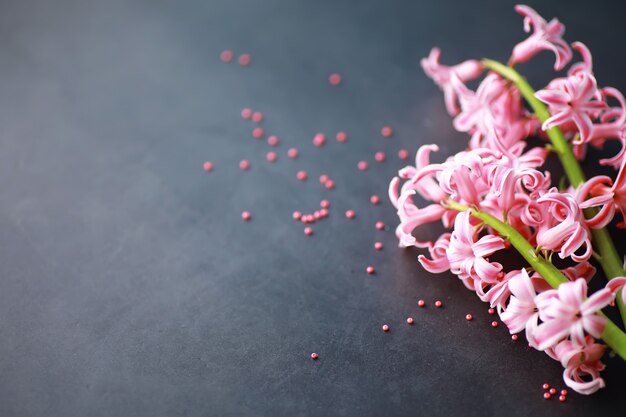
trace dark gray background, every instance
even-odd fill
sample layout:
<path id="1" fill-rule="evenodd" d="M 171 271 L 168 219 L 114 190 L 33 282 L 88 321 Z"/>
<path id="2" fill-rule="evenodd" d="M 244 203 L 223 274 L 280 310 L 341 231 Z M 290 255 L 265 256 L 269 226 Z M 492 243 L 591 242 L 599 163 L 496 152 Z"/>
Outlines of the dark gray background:
<path id="1" fill-rule="evenodd" d="M 366 202 L 373 191 L 385 196 L 388 179 L 403 165 L 394 154 L 403 146 L 413 152 L 423 143 L 439 143 L 444 156 L 462 148 L 466 137 L 453 131 L 439 91 L 423 74 L 418 63 L 434 44 L 443 48 L 444 63 L 485 56 L 505 60 L 515 42 L 523 39 L 522 22 L 509 1 L 206 1 L 1 1 L 0 8 L 0 416 L 255 416 L 410 415 L 459 416 L 598 415 L 623 409 L 624 363 L 608 359 L 607 389 L 589 398 L 571 394 L 566 404 L 542 399 L 543 381 L 563 387 L 560 364 L 518 342 L 512 342 L 503 326 L 492 330 L 485 305 L 450 275 L 431 275 L 418 267 L 415 251 L 396 249 L 392 230 L 377 232 L 372 225 L 380 219 L 395 227 L 395 212 L 387 201 L 375 208 Z M 624 2 L 532 2 L 546 18 L 558 15 L 567 25 L 567 39 L 585 41 L 594 53 L 596 74 L 601 84 L 626 89 Z M 280 161 L 272 166 L 263 160 L 268 145 L 250 139 L 251 125 L 238 116 L 245 105 L 265 112 L 265 130 L 280 135 Z M 312 211 L 323 196 L 332 200 L 331 218 L 314 226 L 316 235 L 308 239 L 290 218 L 292 210 Z M 549 78 L 553 57 L 546 53 L 535 64 L 520 67 L 537 86 Z M 225 48 L 253 54 L 250 68 L 221 64 L 217 55 Z M 314 132 L 333 134 L 340 129 L 349 133 L 349 142 L 342 146 L 333 140 L 321 151 L 309 144 Z M 356 161 L 371 158 L 376 150 L 385 150 L 389 159 L 364 173 L 356 171 Z M 325 171 L 338 182 L 335 191 L 324 191 L 315 178 Z M 329 87 L 326 76 L 335 70 L 345 77 L 340 88 Z M 284 154 L 289 144 L 300 147 L 301 159 L 288 161 Z M 391 140 L 382 140 L 377 132 L 387 123 L 397 131 Z M 241 158 L 251 159 L 252 171 L 243 174 L 236 166 Z M 312 178 L 304 184 L 294 180 L 297 169 L 306 169 Z M 349 223 L 341 214 L 348 208 L 356 209 L 358 218 Z M 216 163 L 210 176 L 200 169 L 207 158 Z M 239 213 L 251 209 L 254 221 L 242 223 Z M 432 306 L 418 311 L 416 299 L 425 298 Z M 378 238 L 387 245 L 377 254 L 371 246 Z M 378 268 L 375 277 L 363 273 L 369 262 Z M 446 303 L 442 310 L 431 308 L 437 297 Z M 413 328 L 403 323 L 409 314 L 417 319 Z M 321 355 L 316 363 L 307 358 L 313 350 Z M 393 327 L 387 335 L 379 329 L 384 322 Z M 463 320 L 467 312 L 475 314 L 473 323 Z M 436 227 L 424 233 L 435 237 Z"/>

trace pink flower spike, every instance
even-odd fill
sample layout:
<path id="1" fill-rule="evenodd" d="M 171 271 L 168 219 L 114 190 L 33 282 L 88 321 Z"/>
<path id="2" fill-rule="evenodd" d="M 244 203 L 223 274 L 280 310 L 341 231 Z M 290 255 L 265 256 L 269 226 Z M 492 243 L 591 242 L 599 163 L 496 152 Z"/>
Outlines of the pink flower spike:
<path id="1" fill-rule="evenodd" d="M 554 52 L 556 58 L 554 66 L 555 71 L 559 71 L 565 67 L 572 58 L 573 54 L 568 44 L 564 41 L 562 37 L 565 31 L 565 26 L 560 23 L 558 19 L 554 18 L 549 22 L 544 19 L 533 9 L 525 5 L 518 5 L 514 7 L 518 13 L 524 16 L 524 31 L 529 33 L 532 25 L 533 33 L 526 39 L 518 44 L 514 47 L 510 61 L 511 64 L 522 63 L 527 61 L 543 50 L 548 50 Z"/>
<path id="2" fill-rule="evenodd" d="M 622 300 L 626 305 L 626 277 L 616 277 L 609 280 L 606 286 L 606 288 L 614 294 L 617 294 L 618 290 L 622 290 L 621 294 Z"/>

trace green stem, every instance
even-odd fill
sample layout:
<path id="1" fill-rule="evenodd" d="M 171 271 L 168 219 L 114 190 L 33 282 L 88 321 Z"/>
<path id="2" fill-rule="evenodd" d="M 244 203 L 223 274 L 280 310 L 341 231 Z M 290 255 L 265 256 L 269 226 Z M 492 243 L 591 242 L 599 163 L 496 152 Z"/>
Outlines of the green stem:
<path id="1" fill-rule="evenodd" d="M 573 153 L 571 147 L 559 127 L 555 126 L 550 128 L 546 132 L 552 144 L 553 149 L 557 154 L 560 160 L 571 185 L 576 188 L 586 181 L 584 173 Z M 482 61 L 486 67 L 496 72 L 514 83 L 542 123 L 550 117 L 550 113 L 545 105 L 535 97 L 535 91 L 528 83 L 515 69 L 493 60 L 486 59 Z M 601 258 L 600 264 L 608 279 L 625 275 L 622 262 L 607 229 L 592 229 L 594 248 Z M 617 298 L 617 302 L 624 325 L 626 323 L 626 307 L 619 296 Z M 585 215 L 589 218 L 598 213 L 595 208 L 585 209 Z"/>
<path id="2" fill-rule="evenodd" d="M 508 240 L 511 244 L 528 262 L 532 268 L 536 271 L 554 288 L 558 288 L 560 284 L 570 281 L 562 274 L 562 272 L 546 259 L 537 255 L 536 250 L 515 228 L 484 212 L 453 201 L 448 200 L 444 203 L 447 208 L 462 212 L 469 211 L 470 215 L 480 220 L 498 232 L 504 239 Z M 606 319 L 606 324 L 601 337 L 622 359 L 626 360 L 626 334 L 606 316 L 601 312 L 598 313 Z"/>

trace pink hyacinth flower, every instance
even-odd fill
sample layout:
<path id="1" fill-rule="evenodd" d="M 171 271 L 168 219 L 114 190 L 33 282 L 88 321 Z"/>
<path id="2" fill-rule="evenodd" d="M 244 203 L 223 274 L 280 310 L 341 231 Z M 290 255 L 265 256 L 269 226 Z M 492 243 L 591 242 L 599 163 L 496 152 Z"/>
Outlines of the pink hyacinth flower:
<path id="1" fill-rule="evenodd" d="M 626 158 L 623 158 L 621 166 L 615 180 L 611 186 L 611 179 L 607 177 L 603 176 L 594 177 L 589 180 L 586 188 L 593 196 L 592 200 L 597 199 L 605 204 L 598 214 L 607 223 L 612 219 L 615 209 L 620 210 L 623 220 L 616 225 L 620 228 L 626 228 Z"/>
<path id="2" fill-rule="evenodd" d="M 447 66 L 439 63 L 441 53 L 440 49 L 435 47 L 431 51 L 428 57 L 421 60 L 421 65 L 424 71 L 443 91 L 447 111 L 452 115 L 456 115 L 459 111 L 457 94 L 451 83 L 451 75 L 454 74 L 462 81 L 468 81 L 476 78 L 483 72 L 483 67 L 479 60 L 468 60 L 454 66 Z"/>
<path id="3" fill-rule="evenodd" d="M 543 322 L 534 330 L 533 334 L 538 350 L 544 350 L 554 345 L 569 336 L 573 342 L 583 346 L 585 342 L 585 331 L 598 339 L 601 335 L 607 320 L 596 313 L 609 304 L 613 299 L 613 294 L 607 289 L 602 289 L 587 298 L 587 284 L 584 278 L 580 278 L 575 281 L 561 284 L 559 288 L 542 292 L 534 299 L 539 310 L 539 317 Z"/>
<path id="4" fill-rule="evenodd" d="M 552 116 L 542 124 L 542 129 L 546 130 L 554 126 L 561 126 L 570 122 L 574 123 L 580 135 L 579 139 L 572 141 L 575 145 L 589 142 L 593 136 L 593 124 L 590 116 L 607 107 L 606 104 L 598 100 L 599 94 L 595 78 L 588 72 L 581 71 L 576 74 L 535 93 L 536 98 L 548 105 Z"/>
<path id="5" fill-rule="evenodd" d="M 562 38 L 566 27 L 555 18 L 548 22 L 543 18 L 533 9 L 524 5 L 518 5 L 514 8 L 518 13 L 524 16 L 524 31 L 529 33 L 532 25 L 533 33 L 526 39 L 515 46 L 510 60 L 511 64 L 522 63 L 527 61 L 543 50 L 548 50 L 555 53 L 556 59 L 554 66 L 555 71 L 559 71 L 564 68 L 571 59 L 573 54 L 568 44 Z"/>
<path id="6" fill-rule="evenodd" d="M 615 294 L 620 290 L 622 290 L 621 295 L 623 304 L 626 304 L 626 277 L 617 277 L 609 280 L 606 286 L 606 288 L 614 294 Z"/>
<path id="7" fill-rule="evenodd" d="M 504 311 L 499 316 L 508 328 L 511 334 L 518 333 L 524 329 L 526 332 L 526 338 L 531 345 L 535 346 L 534 335 L 538 325 L 539 313 L 535 303 L 536 291 L 532 281 L 525 269 L 523 269 L 516 275 L 509 280 L 508 285 L 511 295 L 509 303 Z"/>
<path id="8" fill-rule="evenodd" d="M 605 386 L 604 380 L 600 376 L 600 372 L 606 367 L 600 360 L 604 354 L 607 346 L 601 344 L 595 343 L 591 336 L 586 336 L 583 344 L 578 344 L 568 340 L 561 341 L 553 348 L 546 350 L 546 353 L 560 362 L 565 369 L 563 375 L 564 381 L 568 387 L 581 394 L 588 395 L 593 393 Z"/>

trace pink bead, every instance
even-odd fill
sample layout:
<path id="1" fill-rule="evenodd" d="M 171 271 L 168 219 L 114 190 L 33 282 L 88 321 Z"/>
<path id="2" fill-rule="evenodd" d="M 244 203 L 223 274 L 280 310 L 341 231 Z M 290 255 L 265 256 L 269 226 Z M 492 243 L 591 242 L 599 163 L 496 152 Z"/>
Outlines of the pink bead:
<path id="1" fill-rule="evenodd" d="M 412 317 L 408 317 L 406 320 L 407 324 L 412 325 L 414 323 L 414 319 Z"/>
<path id="2" fill-rule="evenodd" d="M 489 308 L 488 310 L 488 314 L 493 315 L 495 314 L 495 310 L 493 308 Z"/>
<path id="3" fill-rule="evenodd" d="M 232 51 L 228 50 L 225 50 L 220 53 L 220 57 L 221 61 L 225 63 L 229 63 L 232 61 L 233 55 Z"/>
<path id="4" fill-rule="evenodd" d="M 251 56 L 248 54 L 241 54 L 238 59 L 238 63 L 242 66 L 246 66 L 250 64 L 251 60 Z"/>
<path id="5" fill-rule="evenodd" d="M 296 175 L 297 179 L 301 181 L 305 181 L 308 177 L 308 174 L 305 172 L 307 171 L 300 170 L 302 171 L 298 171 Z"/>
<path id="6" fill-rule="evenodd" d="M 404 160 L 408 159 L 409 157 L 409 152 L 405 149 L 401 149 L 398 153 L 398 155 L 399 159 Z"/>
<path id="7" fill-rule="evenodd" d="M 472 314 L 466 314 L 465 318 L 466 318 L 467 321 L 472 321 L 473 319 L 473 318 Z"/>
<path id="8" fill-rule="evenodd" d="M 562 389 L 560 392 L 560 395 L 565 396 L 569 393 L 568 392 L 566 389 Z"/>
<path id="9" fill-rule="evenodd" d="M 323 175 L 320 175 L 319 180 L 321 184 L 326 184 L 324 183 L 330 179 L 331 178 L 327 175 L 325 174 L 321 174 Z"/>
<path id="10" fill-rule="evenodd" d="M 264 133 L 263 129 L 259 127 L 252 129 L 252 135 L 255 139 L 259 139 L 263 137 Z"/>
<path id="11" fill-rule="evenodd" d="M 347 134 L 345 132 L 341 131 L 336 134 L 336 140 L 339 142 L 346 142 L 347 138 Z"/>
<path id="12" fill-rule="evenodd" d="M 326 188 L 330 190 L 335 188 L 335 182 L 333 180 L 329 179 L 330 180 L 325 181 L 324 185 L 325 187 Z"/>
<path id="13" fill-rule="evenodd" d="M 515 334 L 511 336 L 511 338 L 513 341 L 517 341 L 518 339 L 518 335 Z"/>
<path id="14" fill-rule="evenodd" d="M 313 234 L 313 229 L 310 227 L 305 227 L 304 230 L 305 235 L 310 236 Z"/>
<path id="15" fill-rule="evenodd" d="M 322 133 L 317 133 L 314 137 L 312 142 L 314 146 L 319 147 L 323 146 L 325 143 L 326 142 L 326 138 L 324 134 Z"/>
<path id="16" fill-rule="evenodd" d="M 266 159 L 270 162 L 274 162 L 277 160 L 277 156 L 276 152 L 272 151 L 268 151 L 266 155 Z"/>
<path id="17" fill-rule="evenodd" d="M 559 401 L 561 402 L 565 402 L 567 399 L 567 397 L 563 395 L 560 395 L 559 397 Z"/>
<path id="18" fill-rule="evenodd" d="M 424 307 L 425 305 L 425 301 L 422 299 L 418 300 L 418 303 L 417 303 L 419 307 Z"/>
<path id="19" fill-rule="evenodd" d="M 369 266 L 366 268 L 366 272 L 371 275 L 375 273 L 375 270 L 373 266 Z"/>
<path id="20" fill-rule="evenodd" d="M 241 160 L 239 164 L 240 169 L 246 171 L 244 170 L 248 170 L 250 168 L 250 164 L 249 161 L 244 159 L 245 160 Z"/>
<path id="21" fill-rule="evenodd" d="M 206 161 L 203 165 L 203 167 L 204 171 L 209 172 L 211 172 L 212 171 L 214 167 L 212 162 L 208 161 Z"/>
<path id="22" fill-rule="evenodd" d="M 278 145 L 279 144 L 279 140 L 277 136 L 273 135 L 272 135 L 267 138 L 268 145 L 269 145 L 273 147 Z"/>
<path id="23" fill-rule="evenodd" d="M 243 108 L 241 112 L 241 117 L 244 119 L 250 119 L 252 115 L 252 110 L 249 108 Z"/>
<path id="24" fill-rule="evenodd" d="M 550 387 L 549 392 L 551 395 L 555 395 L 557 392 L 556 388 L 551 388 Z"/>
<path id="25" fill-rule="evenodd" d="M 492 321 L 491 324 L 491 326 L 495 328 L 498 327 L 498 322 L 496 321 Z"/>
<path id="26" fill-rule="evenodd" d="M 254 112 L 252 115 L 252 121 L 256 123 L 259 123 L 263 121 L 264 117 L 262 113 L 260 112 Z"/>
<path id="27" fill-rule="evenodd" d="M 327 200 L 321 200 L 320 203 L 320 207 L 325 208 L 326 208 L 326 209 L 330 207 L 330 202 Z"/>
<path id="28" fill-rule="evenodd" d="M 383 243 L 381 242 L 375 242 L 374 247 L 377 251 L 379 251 L 383 249 Z"/>
<path id="29" fill-rule="evenodd" d="M 385 226 L 384 222 L 380 221 L 379 221 L 375 223 L 375 226 L 377 230 L 384 230 Z"/>
<path id="30" fill-rule="evenodd" d="M 387 126 L 384 126 L 381 130 L 381 135 L 384 137 L 388 138 L 392 136 L 393 135 L 393 131 L 391 127 Z"/>
<path id="31" fill-rule="evenodd" d="M 544 383 L 542 386 L 542 387 L 544 390 L 548 390 L 550 389 L 550 385 L 548 383 Z"/>
<path id="32" fill-rule="evenodd" d="M 294 211 L 292 215 L 292 218 L 297 221 L 301 219 L 302 217 L 302 213 L 299 211 Z"/>
<path id="33" fill-rule="evenodd" d="M 385 324 L 385 325 L 382 326 L 382 330 L 385 332 L 388 332 L 390 328 L 389 327 L 389 326 Z"/>
<path id="34" fill-rule="evenodd" d="M 443 303 L 439 300 L 438 300 L 434 302 L 435 306 L 435 307 L 439 308 L 442 307 Z"/>
<path id="35" fill-rule="evenodd" d="M 370 200 L 371 204 L 376 205 L 378 205 L 380 201 L 380 199 L 378 195 L 372 195 L 370 198 Z"/>
<path id="36" fill-rule="evenodd" d="M 362 171 L 364 171 L 368 169 L 368 163 L 365 161 L 359 161 L 357 165 L 358 169 Z"/>
<path id="37" fill-rule="evenodd" d="M 355 217 L 355 212 L 352 210 L 347 210 L 345 213 L 345 217 L 349 219 L 354 219 Z"/>
<path id="38" fill-rule="evenodd" d="M 324 218 L 328 217 L 329 213 L 328 209 L 324 208 L 323 208 L 319 210 L 321 217 Z"/>
<path id="39" fill-rule="evenodd" d="M 321 219 L 322 215 L 321 217 L 320 211 L 315 211 L 314 214 L 314 219 L 317 220 Z"/>
<path id="40" fill-rule="evenodd" d="M 318 358 L 318 354 L 314 352 L 313 351 L 310 356 L 312 360 L 317 360 Z"/>
<path id="41" fill-rule="evenodd" d="M 289 148 L 287 152 L 288 157 L 292 159 L 294 159 L 298 157 L 299 153 L 297 148 Z"/>
<path id="42" fill-rule="evenodd" d="M 385 156 L 384 152 L 376 152 L 374 156 L 374 157 L 377 162 L 381 162 L 385 161 L 386 156 Z"/>
<path id="43" fill-rule="evenodd" d="M 330 74 L 329 79 L 330 84 L 334 86 L 336 86 L 340 84 L 342 80 L 341 75 L 340 75 L 336 73 L 332 73 L 334 74 Z"/>
<path id="44" fill-rule="evenodd" d="M 249 221 L 251 218 L 251 213 L 248 211 L 243 211 L 241 216 L 244 221 Z"/>
<path id="45" fill-rule="evenodd" d="M 550 393 L 546 392 L 543 394 L 543 398 L 546 399 L 546 400 L 551 398 L 551 397 Z"/>

